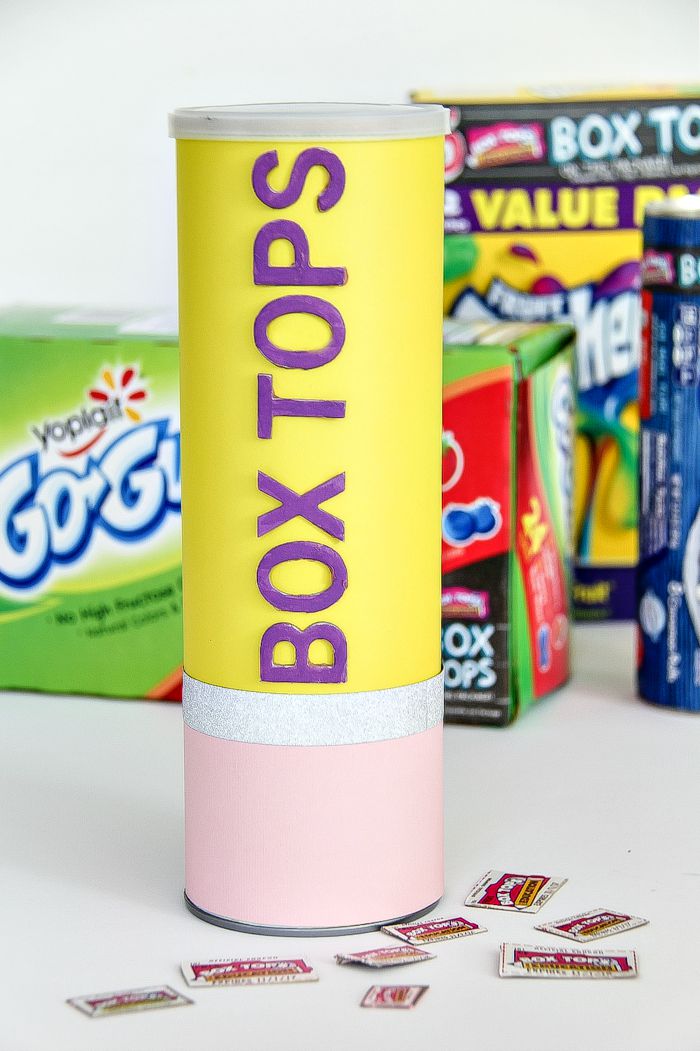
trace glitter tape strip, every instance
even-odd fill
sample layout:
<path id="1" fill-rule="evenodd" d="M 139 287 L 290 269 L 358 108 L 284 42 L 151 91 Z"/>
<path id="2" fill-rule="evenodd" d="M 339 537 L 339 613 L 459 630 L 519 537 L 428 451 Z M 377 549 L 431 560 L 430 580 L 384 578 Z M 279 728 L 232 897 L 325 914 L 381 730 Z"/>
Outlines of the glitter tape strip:
<path id="1" fill-rule="evenodd" d="M 364 743 L 398 738 L 426 731 L 443 719 L 443 675 L 442 671 L 436 677 L 411 685 L 375 691 L 329 694 L 277 694 L 236 690 L 209 684 L 183 674 L 183 714 L 185 723 L 192 729 L 213 737 L 247 743 L 279 745 L 332 745 Z"/>

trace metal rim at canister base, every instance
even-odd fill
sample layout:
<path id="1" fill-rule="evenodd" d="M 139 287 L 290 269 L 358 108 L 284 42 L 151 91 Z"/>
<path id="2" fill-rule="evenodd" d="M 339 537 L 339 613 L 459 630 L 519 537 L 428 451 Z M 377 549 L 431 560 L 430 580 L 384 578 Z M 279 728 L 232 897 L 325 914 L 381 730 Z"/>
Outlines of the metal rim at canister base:
<path id="1" fill-rule="evenodd" d="M 314 928 L 315 927 L 294 927 L 266 926 L 238 921 L 213 914 L 197 906 L 184 891 L 184 900 L 189 911 L 198 918 L 214 925 L 243 933 L 283 937 L 325 937 L 351 935 L 375 932 L 383 927 L 416 921 L 429 913 L 440 903 L 441 897 L 426 907 L 406 915 L 367 924 L 348 926 Z"/>

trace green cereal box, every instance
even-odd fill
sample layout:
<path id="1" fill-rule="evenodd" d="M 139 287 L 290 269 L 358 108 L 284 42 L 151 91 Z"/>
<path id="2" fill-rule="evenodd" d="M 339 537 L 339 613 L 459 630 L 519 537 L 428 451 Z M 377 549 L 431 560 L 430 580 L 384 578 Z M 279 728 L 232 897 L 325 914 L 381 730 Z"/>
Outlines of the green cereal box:
<path id="1" fill-rule="evenodd" d="M 571 531 L 573 427 L 575 392 L 572 370 L 574 329 L 571 325 L 447 320 L 445 326 L 443 395 L 442 648 L 445 678 L 445 715 L 446 721 L 505 725 L 537 699 L 565 683 L 569 673 L 569 595 L 572 553 Z"/>
<path id="2" fill-rule="evenodd" d="M 0 688 L 138 698 L 180 700 L 182 680 L 180 510 L 180 445 L 178 399 L 178 355 L 175 328 L 161 317 L 51 309 L 7 309 L 0 316 Z"/>

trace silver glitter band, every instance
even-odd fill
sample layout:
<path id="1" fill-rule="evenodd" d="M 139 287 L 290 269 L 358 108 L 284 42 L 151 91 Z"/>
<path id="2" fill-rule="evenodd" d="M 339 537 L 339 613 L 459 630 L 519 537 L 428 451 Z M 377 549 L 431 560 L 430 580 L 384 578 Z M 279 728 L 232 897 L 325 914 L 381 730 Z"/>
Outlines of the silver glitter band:
<path id="1" fill-rule="evenodd" d="M 443 672 L 433 678 L 406 686 L 374 691 L 328 694 L 277 694 L 230 689 L 206 683 L 183 674 L 183 714 L 186 725 L 208 736 L 247 743 L 279 745 L 335 745 L 364 743 L 398 738 L 422 732 L 435 726 L 443 717 Z"/>

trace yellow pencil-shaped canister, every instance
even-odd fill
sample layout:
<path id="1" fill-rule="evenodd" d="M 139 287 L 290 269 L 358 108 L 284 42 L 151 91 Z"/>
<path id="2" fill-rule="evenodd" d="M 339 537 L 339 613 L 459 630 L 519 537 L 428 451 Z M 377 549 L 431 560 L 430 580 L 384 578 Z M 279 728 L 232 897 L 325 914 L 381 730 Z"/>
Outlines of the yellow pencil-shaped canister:
<path id="1" fill-rule="evenodd" d="M 194 913 L 217 924 L 256 931 L 311 933 L 369 928 L 426 911 L 442 894 L 442 680 L 440 660 L 441 368 L 443 161 L 444 110 L 437 106 L 326 105 L 237 106 L 179 110 L 171 116 L 171 133 L 177 140 L 182 426 L 186 820 L 186 898 Z"/>

